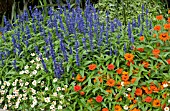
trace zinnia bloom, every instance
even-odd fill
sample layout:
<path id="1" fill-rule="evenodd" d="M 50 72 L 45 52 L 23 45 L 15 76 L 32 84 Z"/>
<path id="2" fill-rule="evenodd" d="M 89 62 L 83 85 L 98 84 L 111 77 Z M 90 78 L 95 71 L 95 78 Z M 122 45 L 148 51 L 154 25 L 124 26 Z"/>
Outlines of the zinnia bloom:
<path id="1" fill-rule="evenodd" d="M 142 96 L 142 89 L 138 88 L 137 88 L 135 92 L 136 95 L 138 96 Z"/>
<path id="2" fill-rule="evenodd" d="M 160 100 L 157 99 L 153 100 L 153 104 L 152 102 L 153 106 L 154 107 L 160 107 L 161 105 Z"/>
<path id="3" fill-rule="evenodd" d="M 121 78 L 123 82 L 124 81 L 128 81 L 129 77 L 127 74 L 123 74 Z"/>
<path id="4" fill-rule="evenodd" d="M 96 81 L 97 83 L 97 78 L 101 84 L 103 82 L 102 77 L 98 77 L 93 80 L 95 84 Z"/>
<path id="5" fill-rule="evenodd" d="M 127 52 L 124 56 L 126 60 L 131 61 L 133 60 L 134 56 L 133 54 L 128 53 Z"/>
<path id="6" fill-rule="evenodd" d="M 166 24 L 164 24 L 164 29 L 170 29 L 170 23 Z"/>
<path id="7" fill-rule="evenodd" d="M 161 15 L 159 15 L 157 16 L 156 17 L 157 20 L 162 20 L 163 18 L 163 16 Z"/>
<path id="8" fill-rule="evenodd" d="M 140 52 L 144 52 L 144 48 L 138 48 L 136 49 Z"/>
<path id="9" fill-rule="evenodd" d="M 123 70 L 124 69 L 120 68 L 115 71 L 119 74 L 121 74 Z"/>
<path id="10" fill-rule="evenodd" d="M 76 80 L 80 82 L 83 82 L 86 78 L 86 76 L 82 77 L 79 73 L 76 77 Z"/>
<path id="11" fill-rule="evenodd" d="M 74 90 L 77 92 L 81 90 L 81 86 L 77 85 L 75 87 L 74 85 Z"/>
<path id="12" fill-rule="evenodd" d="M 169 65 L 170 65 L 170 59 L 168 59 L 166 60 Z"/>
<path id="13" fill-rule="evenodd" d="M 132 85 L 136 80 L 136 78 L 132 78 L 131 81 Z"/>
<path id="14" fill-rule="evenodd" d="M 85 93 L 86 92 L 82 91 L 80 93 L 81 96 L 85 95 Z"/>
<path id="15" fill-rule="evenodd" d="M 114 110 L 115 111 L 121 111 L 122 109 L 123 108 L 119 105 L 115 105 Z"/>
<path id="16" fill-rule="evenodd" d="M 101 103 L 103 99 L 102 96 L 100 96 L 100 95 L 96 97 L 96 102 L 100 103 L 100 101 Z"/>
<path id="17" fill-rule="evenodd" d="M 154 49 L 153 51 L 152 49 L 152 54 L 155 55 L 159 55 L 160 54 L 160 50 L 158 49 Z"/>
<path id="18" fill-rule="evenodd" d="M 138 39 L 141 41 L 144 41 L 145 37 L 144 39 L 144 36 L 142 36 Z"/>
<path id="19" fill-rule="evenodd" d="M 114 69 L 114 65 L 112 64 L 110 64 L 107 66 L 108 70 L 113 70 Z"/>
<path id="20" fill-rule="evenodd" d="M 152 100 L 153 99 L 149 96 L 147 96 L 144 101 L 150 103 Z"/>
<path id="21" fill-rule="evenodd" d="M 168 33 L 161 33 L 159 36 L 160 40 L 164 41 L 164 42 L 168 40 L 169 38 Z"/>
<path id="22" fill-rule="evenodd" d="M 130 67 L 131 64 L 135 64 L 134 63 L 133 59 L 132 61 L 128 61 L 126 65 Z"/>
<path id="23" fill-rule="evenodd" d="M 167 22 L 170 23 L 170 18 L 169 16 Z"/>
<path id="24" fill-rule="evenodd" d="M 112 90 L 108 89 L 107 88 L 106 92 L 111 93 L 112 93 Z"/>
<path id="25" fill-rule="evenodd" d="M 89 70 L 95 70 L 97 66 L 95 65 L 97 64 L 92 64 L 88 66 L 89 68 Z"/>
<path id="26" fill-rule="evenodd" d="M 107 108 L 103 108 L 102 111 L 109 111 L 109 109 Z"/>
<path id="27" fill-rule="evenodd" d="M 161 30 L 161 26 L 160 25 L 156 25 L 154 28 L 155 31 L 160 31 Z"/>
<path id="28" fill-rule="evenodd" d="M 107 80 L 106 84 L 111 87 L 113 87 L 115 85 L 115 81 L 116 80 L 111 79 Z"/>
<path id="29" fill-rule="evenodd" d="M 144 66 L 144 68 L 148 68 L 149 64 L 147 61 L 143 61 L 143 63 L 142 63 Z"/>

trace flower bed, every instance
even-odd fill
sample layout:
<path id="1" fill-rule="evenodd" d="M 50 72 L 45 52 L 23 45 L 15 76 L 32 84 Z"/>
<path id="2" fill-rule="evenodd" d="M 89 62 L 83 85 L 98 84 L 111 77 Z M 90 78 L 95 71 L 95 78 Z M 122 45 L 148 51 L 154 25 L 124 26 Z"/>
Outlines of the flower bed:
<path id="1" fill-rule="evenodd" d="M 170 54 L 169 50 L 170 46 L 169 29 L 169 17 L 167 21 L 162 15 L 156 16 L 156 21 L 152 22 L 151 18 L 148 17 L 148 13 L 143 11 L 138 17 L 137 22 L 134 19 L 132 23 L 129 22 L 127 26 L 123 26 L 121 22 L 117 19 L 111 20 L 107 11 L 106 15 L 105 22 L 100 23 L 96 9 L 89 4 L 83 12 L 79 7 L 72 9 L 68 5 L 68 9 L 60 7 L 58 11 L 53 11 L 51 7 L 48 12 L 49 16 L 44 18 L 40 10 L 36 9 L 32 13 L 32 18 L 28 18 L 28 13 L 24 12 L 13 25 L 13 27 L 5 20 L 6 25 L 3 30 L 2 36 L 0 40 L 0 75 L 1 79 L 0 84 L 0 105 L 3 109 L 16 110 L 53 110 L 75 111 L 79 110 L 86 111 L 119 111 L 123 110 L 136 111 L 158 111 L 162 110 L 169 111 L 170 103 L 170 69 Z"/>

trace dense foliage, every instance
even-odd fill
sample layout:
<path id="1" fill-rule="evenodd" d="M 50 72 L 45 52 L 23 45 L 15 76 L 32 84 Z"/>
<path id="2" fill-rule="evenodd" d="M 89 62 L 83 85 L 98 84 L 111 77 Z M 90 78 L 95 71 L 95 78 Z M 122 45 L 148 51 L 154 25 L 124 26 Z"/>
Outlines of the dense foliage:
<path id="1" fill-rule="evenodd" d="M 165 18 L 162 14 L 154 17 L 153 19 L 148 10 L 143 3 L 141 9 L 141 13 L 134 18 L 125 25 L 117 18 L 112 19 L 112 12 L 107 10 L 101 17 L 101 12 L 97 10 L 87 1 L 85 10 L 81 9 L 78 3 L 76 8 L 71 8 L 69 2 L 67 5 L 68 9 L 60 6 L 56 11 L 51 6 L 48 10 L 48 16 L 44 16 L 44 13 L 36 8 L 35 10 L 30 9 L 31 18 L 26 10 L 22 15 L 17 17 L 16 21 L 11 26 L 10 22 L 4 19 L 5 27 L 3 27 L 0 42 L 0 107 L 11 110 L 51 110 L 78 111 L 76 110 L 87 111 L 99 111 L 119 111 L 123 110 L 136 111 L 161 111 L 159 110 L 169 111 L 170 103 L 170 54 L 169 56 L 170 40 L 169 36 L 170 28 L 170 18 Z M 166 14 L 166 17 L 170 16 Z"/>

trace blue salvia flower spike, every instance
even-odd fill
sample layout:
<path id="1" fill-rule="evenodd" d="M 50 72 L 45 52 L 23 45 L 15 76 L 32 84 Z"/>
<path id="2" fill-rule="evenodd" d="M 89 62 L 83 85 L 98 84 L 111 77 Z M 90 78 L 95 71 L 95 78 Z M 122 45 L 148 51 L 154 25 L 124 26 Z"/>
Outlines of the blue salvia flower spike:
<path id="1" fill-rule="evenodd" d="M 16 60 L 13 61 L 13 66 L 16 71 L 18 71 L 18 69 L 16 65 Z"/>
<path id="2" fill-rule="evenodd" d="M 124 45 L 123 49 L 126 54 L 127 49 L 126 44 L 125 42 Z"/>

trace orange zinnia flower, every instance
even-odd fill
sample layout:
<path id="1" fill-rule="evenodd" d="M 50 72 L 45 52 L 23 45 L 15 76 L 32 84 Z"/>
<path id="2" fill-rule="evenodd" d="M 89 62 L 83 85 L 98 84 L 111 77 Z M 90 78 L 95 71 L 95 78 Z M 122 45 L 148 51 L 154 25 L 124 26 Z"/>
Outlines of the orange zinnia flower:
<path id="1" fill-rule="evenodd" d="M 170 65 L 170 59 L 168 59 L 166 60 L 169 65 Z"/>
<path id="2" fill-rule="evenodd" d="M 128 81 L 129 77 L 128 74 L 123 74 L 121 78 L 123 82 L 124 80 L 125 82 Z"/>
<path id="3" fill-rule="evenodd" d="M 120 68 L 115 71 L 119 74 L 121 74 L 123 70 L 124 69 Z"/>
<path id="4" fill-rule="evenodd" d="M 102 111 L 109 111 L 108 108 L 103 108 Z"/>
<path id="5" fill-rule="evenodd" d="M 170 29 L 170 23 L 166 24 L 164 24 L 164 29 Z"/>
<path id="6" fill-rule="evenodd" d="M 137 88 L 135 92 L 136 95 L 138 96 L 142 96 L 142 89 L 138 88 Z"/>
<path id="7" fill-rule="evenodd" d="M 103 82 L 102 77 L 98 77 L 96 78 L 92 81 L 97 82 L 97 78 L 101 84 Z"/>
<path id="8" fill-rule="evenodd" d="M 150 103 L 152 100 L 153 99 L 149 96 L 147 96 L 144 101 Z"/>
<path id="9" fill-rule="evenodd" d="M 168 10 L 168 14 L 170 14 L 170 10 Z"/>
<path id="10" fill-rule="evenodd" d="M 92 103 L 93 99 L 94 98 L 91 98 L 87 100 L 88 103 Z"/>
<path id="11" fill-rule="evenodd" d="M 134 63 L 133 59 L 132 61 L 128 61 L 126 65 L 130 67 L 131 64 L 135 64 Z"/>
<path id="12" fill-rule="evenodd" d="M 135 108 L 131 110 L 129 111 L 142 111 L 139 109 Z"/>
<path id="13" fill-rule="evenodd" d="M 161 15 L 159 15 L 157 16 L 156 17 L 157 20 L 162 20 L 163 18 L 163 16 Z"/>
<path id="14" fill-rule="evenodd" d="M 128 94 L 128 99 L 130 100 L 134 100 L 134 98 L 132 98 L 131 94 Z"/>
<path id="15" fill-rule="evenodd" d="M 111 93 L 112 93 L 112 90 L 108 89 L 107 88 L 106 92 Z"/>
<path id="16" fill-rule="evenodd" d="M 80 82 L 83 82 L 86 78 L 86 76 L 82 77 L 79 73 L 76 77 L 76 80 Z"/>
<path id="17" fill-rule="evenodd" d="M 115 85 L 115 81 L 116 80 L 111 79 L 107 80 L 106 84 L 111 87 L 113 87 Z"/>
<path id="18" fill-rule="evenodd" d="M 154 28 L 155 31 L 160 31 L 161 30 L 161 26 L 160 25 L 156 25 Z"/>
<path id="19" fill-rule="evenodd" d="M 131 81 L 132 85 L 136 80 L 136 78 L 132 78 Z"/>
<path id="20" fill-rule="evenodd" d="M 159 55 L 160 54 L 160 50 L 159 49 L 155 49 L 153 50 L 152 51 L 153 55 Z"/>
<path id="21" fill-rule="evenodd" d="M 144 39 L 144 36 L 142 36 L 138 39 L 141 41 L 144 41 L 145 37 Z"/>
<path id="22" fill-rule="evenodd" d="M 112 64 L 108 64 L 110 65 L 107 65 L 108 70 L 113 70 L 114 69 L 114 65 Z"/>
<path id="23" fill-rule="evenodd" d="M 122 109 L 120 105 L 115 105 L 114 110 L 115 111 L 121 111 Z"/>
<path id="24" fill-rule="evenodd" d="M 89 68 L 89 70 L 95 70 L 97 66 L 95 65 L 97 64 L 92 64 L 88 66 Z"/>
<path id="25" fill-rule="evenodd" d="M 140 52 L 144 52 L 144 48 L 138 48 L 136 49 Z"/>
<path id="26" fill-rule="evenodd" d="M 144 68 L 148 68 L 149 64 L 147 61 L 143 61 L 143 63 L 142 63 L 144 66 Z"/>
<path id="27" fill-rule="evenodd" d="M 167 22 L 170 23 L 170 18 L 169 16 Z"/>
<path id="28" fill-rule="evenodd" d="M 165 42 L 165 41 L 169 39 L 168 33 L 161 33 L 159 36 L 160 39 Z"/>
<path id="29" fill-rule="evenodd" d="M 122 85 L 121 86 L 121 82 L 118 82 L 116 85 L 118 89 L 121 89 Z"/>
<path id="30" fill-rule="evenodd" d="M 157 35 L 155 34 L 153 34 L 154 39 Z"/>
<path id="31" fill-rule="evenodd" d="M 154 107 L 160 107 L 161 105 L 160 100 L 157 99 L 153 100 L 153 104 L 152 102 L 153 106 Z"/>
<path id="32" fill-rule="evenodd" d="M 147 87 L 145 90 L 145 93 L 150 94 L 152 94 L 152 89 L 149 90 Z"/>
<path id="33" fill-rule="evenodd" d="M 133 54 L 128 53 L 127 52 L 124 56 L 126 60 L 131 61 L 133 60 L 134 56 Z"/>

